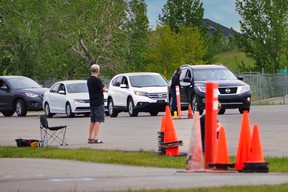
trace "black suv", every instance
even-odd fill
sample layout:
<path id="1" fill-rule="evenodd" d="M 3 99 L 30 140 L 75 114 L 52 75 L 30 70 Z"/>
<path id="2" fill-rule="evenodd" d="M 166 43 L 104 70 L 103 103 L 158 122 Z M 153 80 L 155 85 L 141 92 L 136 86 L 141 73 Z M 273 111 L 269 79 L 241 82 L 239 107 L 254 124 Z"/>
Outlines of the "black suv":
<path id="1" fill-rule="evenodd" d="M 42 110 L 42 106 L 43 96 L 44 92 L 48 91 L 50 89 L 41 87 L 40 85 L 33 80 L 27 77 L 21 76 L 0 76 L 0 112 L 5 116 L 12 116 L 16 110 L 17 116 L 26 116 L 27 111 Z"/>
<path id="2" fill-rule="evenodd" d="M 218 84 L 218 99 L 221 103 L 222 107 L 218 114 L 224 114 L 226 109 L 238 108 L 240 113 L 242 114 L 244 109 L 250 111 L 251 95 L 250 86 L 243 81 L 243 77 L 241 76 L 236 77 L 229 69 L 222 65 L 215 64 L 211 65 L 184 65 L 180 67 L 182 69 L 182 73 L 180 76 L 180 86 L 181 106 L 182 110 L 187 109 L 190 102 L 193 111 L 199 111 L 201 116 L 205 107 L 205 96 L 206 82 L 214 82 Z"/>

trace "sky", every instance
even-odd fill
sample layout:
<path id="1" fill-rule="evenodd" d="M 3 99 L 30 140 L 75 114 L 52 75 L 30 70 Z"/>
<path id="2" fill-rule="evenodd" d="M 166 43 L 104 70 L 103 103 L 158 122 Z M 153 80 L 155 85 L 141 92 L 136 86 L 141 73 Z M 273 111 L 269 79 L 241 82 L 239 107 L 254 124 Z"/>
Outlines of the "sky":
<path id="1" fill-rule="evenodd" d="M 237 31 L 240 32 L 240 27 L 239 20 L 241 20 L 241 18 L 238 13 L 235 9 L 235 4 L 236 0 L 200 0 L 203 4 L 204 12 L 204 18 L 209 19 L 215 22 L 225 26 L 229 28 L 232 28 Z M 150 24 L 149 24 L 151 28 L 155 28 L 157 24 L 159 14 L 162 14 L 162 9 L 167 0 L 145 0 L 145 1 L 147 5 L 147 14 Z"/>

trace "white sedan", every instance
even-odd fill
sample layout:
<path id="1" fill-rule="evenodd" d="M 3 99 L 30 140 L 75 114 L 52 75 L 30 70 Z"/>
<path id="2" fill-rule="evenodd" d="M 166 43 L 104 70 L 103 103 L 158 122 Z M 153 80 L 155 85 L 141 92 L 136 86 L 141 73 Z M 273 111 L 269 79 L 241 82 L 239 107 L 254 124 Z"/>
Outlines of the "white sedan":
<path id="1" fill-rule="evenodd" d="M 46 116 L 51 117 L 56 114 L 65 114 L 69 117 L 73 117 L 77 114 L 83 114 L 89 117 L 90 113 L 90 109 L 89 96 L 87 84 L 87 80 L 68 80 L 66 81 L 61 81 L 57 82 L 51 86 L 50 90 L 44 94 L 43 103 L 43 107 L 45 111 Z M 106 103 L 107 97 L 106 92 L 104 96 L 105 102 L 105 106 L 107 106 Z"/>

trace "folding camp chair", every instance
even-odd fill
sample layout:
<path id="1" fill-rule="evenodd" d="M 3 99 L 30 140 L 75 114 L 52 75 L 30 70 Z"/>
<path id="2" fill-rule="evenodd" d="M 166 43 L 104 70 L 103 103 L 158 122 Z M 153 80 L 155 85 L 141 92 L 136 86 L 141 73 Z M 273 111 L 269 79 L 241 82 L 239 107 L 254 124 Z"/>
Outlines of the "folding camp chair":
<path id="1" fill-rule="evenodd" d="M 65 136 L 66 134 L 66 130 L 67 126 L 57 126 L 49 127 L 46 115 L 40 115 L 40 134 L 42 145 L 43 146 L 47 146 L 51 145 L 54 142 L 56 142 L 61 145 L 67 145 Z"/>

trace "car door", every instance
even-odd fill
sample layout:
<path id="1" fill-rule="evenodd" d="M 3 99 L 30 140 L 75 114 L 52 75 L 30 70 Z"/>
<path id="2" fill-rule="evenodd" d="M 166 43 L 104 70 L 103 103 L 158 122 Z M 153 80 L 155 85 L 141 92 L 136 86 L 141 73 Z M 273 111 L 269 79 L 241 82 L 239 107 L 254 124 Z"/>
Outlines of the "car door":
<path id="1" fill-rule="evenodd" d="M 66 93 L 67 95 L 65 85 L 62 83 L 61 83 L 57 92 L 57 94 L 55 94 L 54 101 L 55 106 L 55 110 L 59 113 L 66 113 L 66 104 L 67 98 Z"/>
<path id="2" fill-rule="evenodd" d="M 110 89 L 109 87 L 109 93 L 112 97 L 114 104 L 114 106 L 121 106 L 120 90 L 121 90 L 120 86 L 122 81 L 123 76 L 121 75 L 117 77 L 116 76 L 115 82 L 114 80 L 112 86 L 114 86 Z"/>
<path id="3" fill-rule="evenodd" d="M 182 68 L 182 72 L 180 76 L 180 94 L 181 102 L 189 102 L 190 98 L 191 80 L 191 70 L 190 72 L 189 68 Z"/>
<path id="4" fill-rule="evenodd" d="M 51 113 L 55 113 L 58 112 L 56 104 L 57 102 L 58 92 L 60 84 L 61 83 L 57 83 L 53 85 L 50 90 L 48 94 L 46 95 L 45 93 L 46 98 L 47 97 L 46 99 L 50 107 L 50 109 Z"/>
<path id="5" fill-rule="evenodd" d="M 8 85 L 4 80 L 0 80 L 0 110 L 12 110 L 13 108 L 13 99 L 10 88 Z"/>

